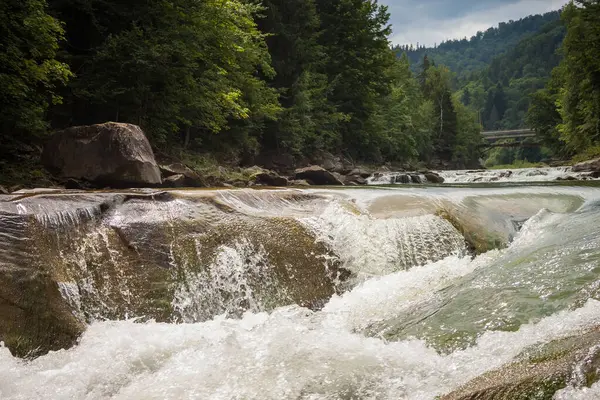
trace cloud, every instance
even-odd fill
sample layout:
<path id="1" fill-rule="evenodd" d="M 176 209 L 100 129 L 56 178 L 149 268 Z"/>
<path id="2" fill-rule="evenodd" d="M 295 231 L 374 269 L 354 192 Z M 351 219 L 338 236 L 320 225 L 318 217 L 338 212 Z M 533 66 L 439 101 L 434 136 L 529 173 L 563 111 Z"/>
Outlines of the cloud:
<path id="1" fill-rule="evenodd" d="M 483 31 L 502 22 L 519 19 L 534 14 L 538 14 L 560 9 L 569 0 L 404 0 L 379 0 L 380 4 L 388 5 L 393 27 L 393 33 L 390 40 L 395 44 L 422 44 L 430 46 L 448 39 L 459 39 L 465 37 L 469 38 L 479 31 Z"/>

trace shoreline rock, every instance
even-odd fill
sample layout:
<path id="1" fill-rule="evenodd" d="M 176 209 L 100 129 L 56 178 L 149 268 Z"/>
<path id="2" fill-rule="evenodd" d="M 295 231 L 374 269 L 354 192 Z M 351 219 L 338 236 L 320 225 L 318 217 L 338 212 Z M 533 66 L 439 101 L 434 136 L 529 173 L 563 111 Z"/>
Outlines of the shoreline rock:
<path id="1" fill-rule="evenodd" d="M 116 188 L 150 186 L 156 186 L 162 183 L 160 171 L 155 159 L 153 151 L 148 140 L 141 129 L 137 125 L 111 122 L 102 124 L 85 126 L 75 126 L 55 133 L 49 140 L 44 148 L 42 156 L 42 162 L 47 169 L 56 176 L 63 178 L 81 179 L 102 187 L 107 186 Z"/>

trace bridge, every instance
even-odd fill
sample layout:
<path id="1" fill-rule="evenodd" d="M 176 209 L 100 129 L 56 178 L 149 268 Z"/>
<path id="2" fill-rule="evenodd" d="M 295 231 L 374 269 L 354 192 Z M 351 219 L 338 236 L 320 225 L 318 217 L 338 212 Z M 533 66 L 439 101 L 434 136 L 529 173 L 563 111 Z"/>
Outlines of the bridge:
<path id="1" fill-rule="evenodd" d="M 481 133 L 483 140 L 482 147 L 486 148 L 499 147 L 536 147 L 540 145 L 537 140 L 533 141 L 524 141 L 528 138 L 535 138 L 536 134 L 534 130 L 528 129 L 519 129 L 515 130 L 491 131 L 485 131 Z M 500 140 L 510 139 L 514 140 L 509 143 L 499 143 Z"/>

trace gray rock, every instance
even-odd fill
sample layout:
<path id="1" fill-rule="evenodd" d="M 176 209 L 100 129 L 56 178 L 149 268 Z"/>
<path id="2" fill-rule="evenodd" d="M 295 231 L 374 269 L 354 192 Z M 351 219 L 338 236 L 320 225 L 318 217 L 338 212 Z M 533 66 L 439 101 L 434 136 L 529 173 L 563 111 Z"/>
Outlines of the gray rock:
<path id="1" fill-rule="evenodd" d="M 362 178 L 367 178 L 371 176 L 371 173 L 368 171 L 364 169 L 358 168 L 354 169 L 347 175 L 352 176 L 358 176 Z"/>
<path id="2" fill-rule="evenodd" d="M 183 182 L 183 186 L 190 187 L 202 187 L 206 186 L 203 181 L 201 177 L 194 171 L 192 169 L 181 163 L 173 163 L 168 165 L 160 165 L 159 167 L 164 180 L 166 176 L 167 178 L 174 175 L 183 175 L 185 179 L 185 182 Z"/>
<path id="3" fill-rule="evenodd" d="M 416 174 L 411 174 L 410 176 L 412 183 L 419 184 L 423 183 L 420 175 Z"/>
<path id="4" fill-rule="evenodd" d="M 573 172 L 593 172 L 600 171 L 600 158 L 590 160 L 576 164 L 572 167 Z"/>
<path id="5" fill-rule="evenodd" d="M 278 174 L 272 171 L 261 171 L 263 172 L 255 173 L 253 176 L 255 183 L 257 184 L 276 187 L 283 187 L 288 186 L 288 180 L 284 177 L 279 176 Z"/>
<path id="6" fill-rule="evenodd" d="M 345 184 L 349 184 L 353 183 L 359 185 L 365 185 L 367 184 L 367 180 L 366 179 L 359 176 L 348 176 L 350 177 L 346 177 Z"/>
<path id="7" fill-rule="evenodd" d="M 290 186 L 306 187 L 311 186 L 306 180 L 293 180 L 289 182 Z"/>
<path id="8" fill-rule="evenodd" d="M 411 183 L 411 178 L 409 175 L 405 174 L 400 174 L 402 175 L 397 175 L 395 178 L 394 183 L 408 184 Z"/>
<path id="9" fill-rule="evenodd" d="M 321 167 L 317 166 L 309 166 L 311 167 L 301 168 L 296 170 L 294 178 L 297 180 L 305 180 L 310 183 L 314 185 L 336 185 L 343 186 L 343 183 L 335 175 Z"/>
<path id="10" fill-rule="evenodd" d="M 185 187 L 186 185 L 186 177 L 182 174 L 175 174 L 177 175 L 173 175 L 169 176 L 163 180 L 163 186 L 167 188 L 176 188 Z"/>
<path id="11" fill-rule="evenodd" d="M 439 175 L 435 173 L 431 172 L 427 172 L 429 173 L 425 173 L 424 175 L 428 182 L 436 184 L 440 184 L 444 183 L 445 179 Z"/>
<path id="12" fill-rule="evenodd" d="M 2 186 L 0 186 L 0 194 L 4 194 L 6 195 L 10 194 L 7 189 Z"/>
<path id="13" fill-rule="evenodd" d="M 47 169 L 54 174 L 66 178 L 82 179 L 101 186 L 120 187 L 156 186 L 161 184 L 161 175 L 149 142 L 141 129 L 137 125 L 109 122 L 103 124 L 87 126 L 79 126 L 56 132 L 50 139 L 44 148 L 42 160 Z"/>

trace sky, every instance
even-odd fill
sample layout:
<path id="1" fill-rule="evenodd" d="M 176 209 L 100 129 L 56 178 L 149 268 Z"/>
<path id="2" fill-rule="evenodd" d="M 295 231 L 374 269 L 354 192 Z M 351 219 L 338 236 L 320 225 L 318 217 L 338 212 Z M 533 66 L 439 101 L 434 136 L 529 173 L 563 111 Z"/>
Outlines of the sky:
<path id="1" fill-rule="evenodd" d="M 379 4 L 384 4 L 388 6 L 394 31 L 390 40 L 395 44 L 419 44 L 429 46 L 450 39 L 461 39 L 465 37 L 469 38 L 479 31 L 484 31 L 490 27 L 497 26 L 499 22 L 506 22 L 510 20 L 517 20 L 532 14 L 537 14 L 560 9 L 568 0 L 379 0 Z"/>

